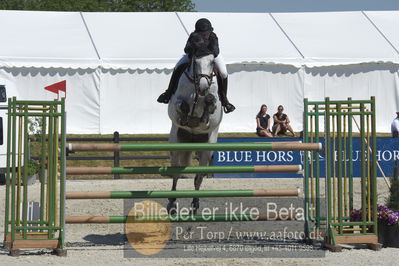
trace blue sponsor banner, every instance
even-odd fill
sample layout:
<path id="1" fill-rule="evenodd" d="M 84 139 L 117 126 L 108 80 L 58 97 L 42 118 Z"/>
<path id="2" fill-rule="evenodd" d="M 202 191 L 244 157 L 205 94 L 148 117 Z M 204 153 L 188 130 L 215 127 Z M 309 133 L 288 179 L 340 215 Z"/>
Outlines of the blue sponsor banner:
<path id="1" fill-rule="evenodd" d="M 213 164 L 219 166 L 250 165 L 294 165 L 303 164 L 303 152 L 299 151 L 216 151 L 214 154 Z M 386 176 L 392 176 L 395 159 L 399 160 L 399 138 L 394 139 L 385 137 L 377 138 L 377 158 L 379 165 Z M 214 177 L 225 178 L 273 178 L 302 177 L 302 174 L 294 173 L 241 173 L 237 174 L 215 174 Z M 241 139 L 233 138 L 220 138 L 217 142 L 266 142 L 299 141 L 302 139 L 296 138 L 245 138 Z M 355 178 L 360 176 L 360 149 L 360 138 L 353 138 L 353 169 Z M 321 176 L 324 176 L 325 165 L 324 160 L 324 154 L 320 153 Z M 377 166 L 377 173 L 379 177 L 384 176 Z M 324 146 L 324 140 L 322 137 L 321 140 Z M 334 155 L 337 157 L 337 153 Z"/>

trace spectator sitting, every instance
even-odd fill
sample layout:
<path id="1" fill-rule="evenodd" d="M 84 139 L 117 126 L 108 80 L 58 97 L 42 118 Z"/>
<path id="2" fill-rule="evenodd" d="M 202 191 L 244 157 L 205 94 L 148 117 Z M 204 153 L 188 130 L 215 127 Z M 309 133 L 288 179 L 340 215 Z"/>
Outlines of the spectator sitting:
<path id="1" fill-rule="evenodd" d="M 278 111 L 273 117 L 274 122 L 272 130 L 274 136 L 276 136 L 279 134 L 284 134 L 287 130 L 291 132 L 294 137 L 295 135 L 295 134 L 290 125 L 290 121 L 288 117 L 284 112 L 283 114 L 284 109 L 285 108 L 281 105 L 278 106 Z"/>
<path id="2" fill-rule="evenodd" d="M 399 138 L 399 111 L 395 113 L 397 114 L 397 116 L 393 121 L 391 125 L 391 129 L 392 137 L 395 138 Z"/>
<path id="3" fill-rule="evenodd" d="M 257 126 L 256 131 L 257 135 L 260 136 L 272 137 L 272 135 L 270 129 L 270 115 L 267 114 L 267 106 L 264 104 L 263 103 L 256 117 Z"/>

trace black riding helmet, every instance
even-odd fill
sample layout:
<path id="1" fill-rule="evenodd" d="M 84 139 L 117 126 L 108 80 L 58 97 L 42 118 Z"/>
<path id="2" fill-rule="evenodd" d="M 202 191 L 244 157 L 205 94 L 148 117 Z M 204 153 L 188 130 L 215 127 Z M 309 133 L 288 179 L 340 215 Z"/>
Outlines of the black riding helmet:
<path id="1" fill-rule="evenodd" d="M 204 34 L 209 33 L 213 31 L 213 28 L 210 21 L 209 20 L 205 18 L 202 18 L 198 20 L 195 25 L 195 32 L 197 33 Z"/>

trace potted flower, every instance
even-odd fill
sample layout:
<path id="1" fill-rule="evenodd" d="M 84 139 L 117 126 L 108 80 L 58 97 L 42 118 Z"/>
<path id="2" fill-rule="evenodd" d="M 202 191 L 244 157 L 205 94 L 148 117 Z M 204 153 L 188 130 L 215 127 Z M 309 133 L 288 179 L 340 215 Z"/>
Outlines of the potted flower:
<path id="1" fill-rule="evenodd" d="M 378 206 L 378 237 L 379 243 L 383 244 L 383 247 L 395 247 L 399 248 L 399 211 L 396 212 L 386 206 Z"/>
<path id="2" fill-rule="evenodd" d="M 390 193 L 386 203 L 387 206 L 379 206 L 378 209 L 379 242 L 383 244 L 384 247 L 399 247 L 399 190 L 398 163 L 396 159 L 395 163 L 393 176 L 390 181 Z"/>
<path id="3" fill-rule="evenodd" d="M 377 213 L 378 221 L 378 242 L 384 245 L 382 247 L 399 247 L 399 211 L 395 211 L 388 207 L 384 205 L 380 205 L 377 207 L 378 215 Z M 350 216 L 352 221 L 361 221 L 362 214 L 362 210 L 353 209 Z"/>
<path id="4" fill-rule="evenodd" d="M 378 215 L 377 213 L 378 221 L 378 242 L 384 245 L 382 247 L 395 247 L 399 248 L 399 185 L 398 168 L 397 161 L 395 161 L 394 174 L 390 181 L 390 193 L 385 205 L 380 205 L 377 207 Z M 362 210 L 353 209 L 351 213 L 351 221 L 360 221 L 362 216 Z"/>

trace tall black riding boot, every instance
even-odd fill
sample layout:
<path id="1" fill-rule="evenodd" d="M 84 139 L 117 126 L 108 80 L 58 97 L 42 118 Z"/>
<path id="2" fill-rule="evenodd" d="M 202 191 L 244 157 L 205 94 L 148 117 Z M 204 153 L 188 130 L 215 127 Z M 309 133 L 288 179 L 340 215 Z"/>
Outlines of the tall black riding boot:
<path id="1" fill-rule="evenodd" d="M 189 64 L 190 63 L 185 63 L 176 67 L 173 72 L 169 83 L 168 89 L 158 97 L 157 101 L 160 103 L 164 103 L 167 104 L 174 93 L 176 91 L 179 80 L 182 74 Z"/>
<path id="2" fill-rule="evenodd" d="M 218 89 L 218 93 L 225 113 L 229 113 L 235 110 L 235 106 L 229 102 L 227 98 L 227 94 L 228 78 L 222 79 L 223 78 L 219 75 L 217 75 Z"/>

